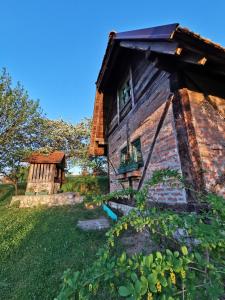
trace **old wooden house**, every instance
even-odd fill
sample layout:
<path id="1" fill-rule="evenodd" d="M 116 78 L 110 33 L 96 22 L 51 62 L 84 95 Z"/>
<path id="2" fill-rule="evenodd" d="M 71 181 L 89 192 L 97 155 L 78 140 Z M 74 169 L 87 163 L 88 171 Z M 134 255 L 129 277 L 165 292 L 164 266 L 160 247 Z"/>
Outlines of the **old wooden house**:
<path id="1" fill-rule="evenodd" d="M 107 155 L 109 164 L 110 190 L 114 191 L 129 186 L 140 189 L 145 181 L 150 178 L 154 170 L 169 168 L 178 170 L 185 178 L 187 185 L 196 191 L 213 190 L 225 196 L 225 125 L 224 121 L 225 113 L 225 48 L 191 31 L 176 24 L 119 33 L 110 32 L 108 43 L 96 84 L 96 92 L 90 150 L 90 155 Z M 193 207 L 197 201 L 194 193 L 189 189 L 164 184 L 149 190 L 149 200 L 169 205 L 186 206 Z"/>
<path id="2" fill-rule="evenodd" d="M 65 170 L 65 156 L 64 152 L 58 151 L 53 152 L 47 155 L 37 153 L 33 153 L 29 158 L 28 161 L 30 164 L 27 184 L 26 193 L 31 195 L 34 194 L 53 194 L 58 192 L 64 180 Z"/>

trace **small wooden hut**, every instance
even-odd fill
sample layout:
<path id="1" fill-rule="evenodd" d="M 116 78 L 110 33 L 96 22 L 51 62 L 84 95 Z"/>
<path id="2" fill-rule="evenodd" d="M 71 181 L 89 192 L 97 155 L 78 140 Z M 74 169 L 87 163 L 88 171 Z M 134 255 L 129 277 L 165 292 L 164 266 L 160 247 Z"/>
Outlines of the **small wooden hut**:
<path id="1" fill-rule="evenodd" d="M 53 152 L 47 155 L 36 153 L 34 153 L 27 159 L 30 164 L 27 186 L 26 190 L 26 194 L 52 194 L 57 193 L 61 186 L 64 180 L 65 174 L 65 156 L 64 152 L 58 151 Z"/>

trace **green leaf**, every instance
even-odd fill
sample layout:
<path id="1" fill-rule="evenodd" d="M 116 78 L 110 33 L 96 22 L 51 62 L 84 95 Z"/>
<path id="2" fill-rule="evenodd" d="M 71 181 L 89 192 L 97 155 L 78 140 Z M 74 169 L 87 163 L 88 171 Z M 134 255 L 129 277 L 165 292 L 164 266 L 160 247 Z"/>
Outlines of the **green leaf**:
<path id="1" fill-rule="evenodd" d="M 127 297 L 127 296 L 131 295 L 131 291 L 125 286 L 120 286 L 119 289 L 119 295 L 123 297 Z"/>
<path id="2" fill-rule="evenodd" d="M 154 273 L 150 273 L 152 274 L 148 275 L 148 280 L 149 284 L 154 284 L 152 285 L 156 284 L 157 280 L 157 275 Z"/>
<path id="3" fill-rule="evenodd" d="M 172 252 L 168 249 L 166 249 L 166 254 L 170 256 L 172 256 Z"/>
<path id="4" fill-rule="evenodd" d="M 161 260 L 162 260 L 162 255 L 158 250 L 156 253 L 156 257 Z"/>
<path id="5" fill-rule="evenodd" d="M 141 282 L 141 290 L 140 294 L 143 295 L 145 295 L 146 291 L 147 293 L 148 285 L 148 281 L 146 277 L 145 276 L 141 276 L 141 280 L 140 278 Z"/>
<path id="6" fill-rule="evenodd" d="M 140 294 L 141 289 L 142 285 L 140 281 L 138 279 L 135 283 L 135 292 L 138 294 Z"/>
<path id="7" fill-rule="evenodd" d="M 120 262 L 123 263 L 126 259 L 126 254 L 127 253 L 123 252 L 120 258 Z"/>
<path id="8" fill-rule="evenodd" d="M 179 257 L 179 252 L 177 251 L 175 251 L 174 254 L 175 257 Z"/>
<path id="9" fill-rule="evenodd" d="M 165 287 L 168 285 L 166 278 L 162 275 L 160 273 L 159 278 L 159 280 L 162 286 Z"/>
<path id="10" fill-rule="evenodd" d="M 131 273 L 131 278 L 133 282 L 135 282 L 139 279 L 138 278 L 135 272 Z"/>
<path id="11" fill-rule="evenodd" d="M 146 267 L 150 268 L 152 264 L 153 260 L 153 255 L 151 254 L 147 256 L 146 255 L 145 262 Z"/>
<path id="12" fill-rule="evenodd" d="M 182 246 L 181 249 L 181 250 L 183 254 L 183 255 L 187 255 L 188 254 L 188 250 L 186 246 Z"/>
<path id="13" fill-rule="evenodd" d="M 194 254 L 196 258 L 199 263 L 202 261 L 201 255 L 197 252 L 194 253 L 196 254 Z"/>
<path id="14" fill-rule="evenodd" d="M 155 284 L 149 284 L 149 288 L 151 291 L 152 292 L 156 293 L 157 291 Z"/>

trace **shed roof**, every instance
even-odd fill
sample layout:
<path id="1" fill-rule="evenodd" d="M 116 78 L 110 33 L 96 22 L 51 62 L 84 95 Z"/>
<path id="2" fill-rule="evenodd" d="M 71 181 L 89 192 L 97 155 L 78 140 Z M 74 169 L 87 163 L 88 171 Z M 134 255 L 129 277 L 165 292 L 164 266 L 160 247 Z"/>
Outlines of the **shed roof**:
<path id="1" fill-rule="evenodd" d="M 37 153 L 33 153 L 28 159 L 27 161 L 30 163 L 45 164 L 58 164 L 62 163 L 64 158 L 65 158 L 65 153 L 61 151 L 55 151 L 51 153 L 46 155 L 44 154 Z"/>

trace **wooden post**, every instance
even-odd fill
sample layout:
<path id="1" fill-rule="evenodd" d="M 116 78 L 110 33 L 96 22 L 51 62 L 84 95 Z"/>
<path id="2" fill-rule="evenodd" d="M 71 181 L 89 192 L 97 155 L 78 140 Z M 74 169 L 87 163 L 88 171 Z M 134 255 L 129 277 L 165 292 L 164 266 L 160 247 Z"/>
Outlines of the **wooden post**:
<path id="1" fill-rule="evenodd" d="M 51 164 L 51 167 L 50 172 L 51 176 L 50 177 L 51 181 L 54 181 L 55 173 L 55 165 L 53 164 Z"/>
<path id="2" fill-rule="evenodd" d="M 119 126 L 120 120 L 120 108 L 119 97 L 119 93 L 117 90 L 117 121 Z"/>
<path id="3" fill-rule="evenodd" d="M 31 181 L 36 182 L 36 178 L 37 174 L 36 176 L 37 172 L 37 164 L 34 164 L 33 177 L 32 179 L 34 179 Z"/>
<path id="4" fill-rule="evenodd" d="M 41 167 L 40 169 L 41 165 L 39 164 L 37 164 L 37 180 L 39 183 L 40 179 L 40 171 Z"/>
<path id="5" fill-rule="evenodd" d="M 32 163 L 29 168 L 28 182 L 31 182 L 32 181 L 33 173 L 34 166 Z"/>
<path id="6" fill-rule="evenodd" d="M 132 108 L 133 108 L 135 104 L 134 95 L 133 85 L 132 70 L 130 66 L 129 71 L 130 78 L 129 82 L 130 80 L 131 94 Z"/>
<path id="7" fill-rule="evenodd" d="M 50 166 L 50 164 L 47 164 L 46 167 L 46 181 L 49 182 Z"/>

